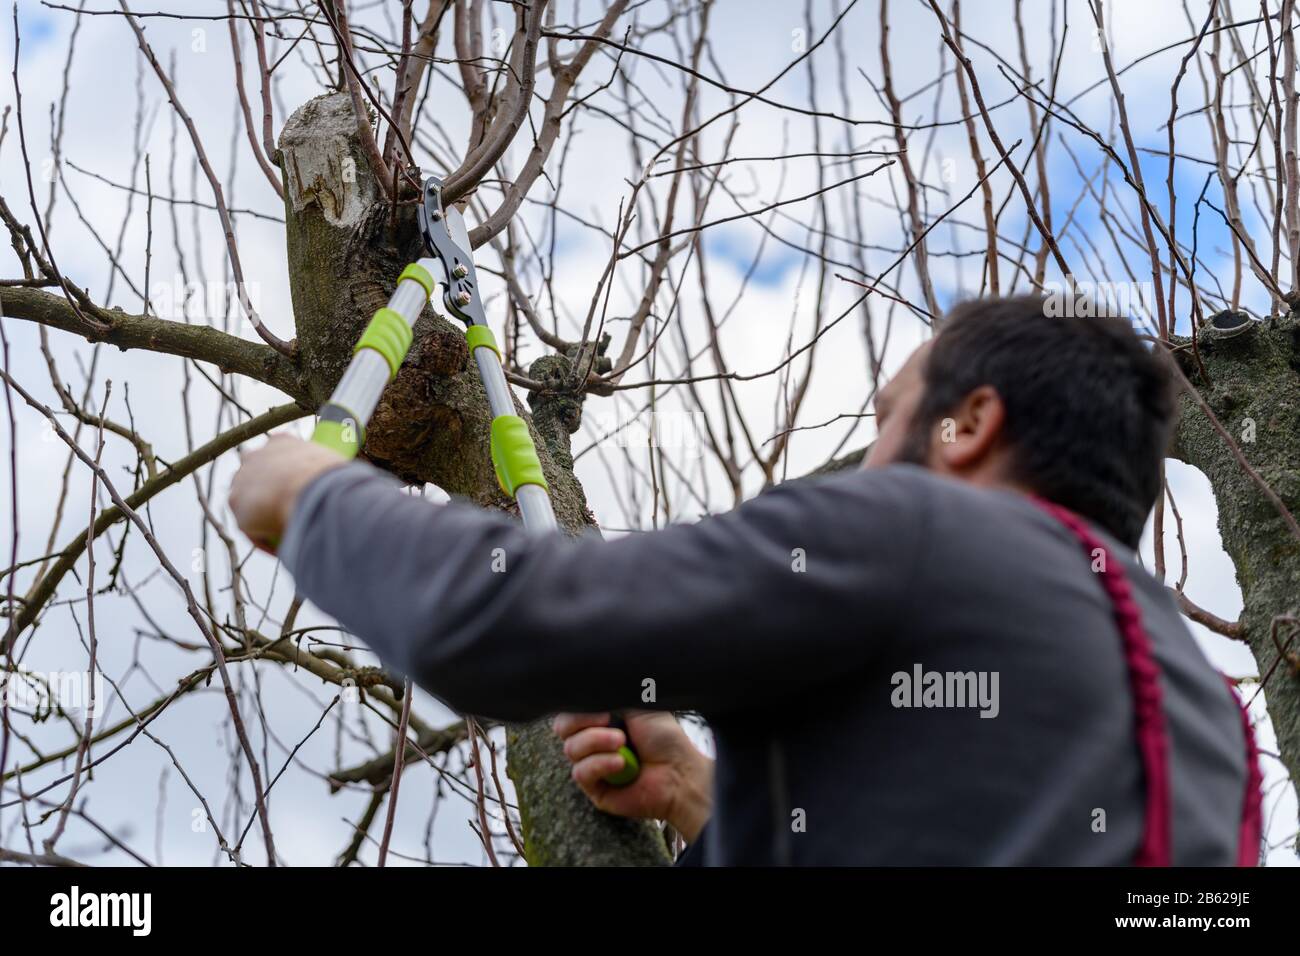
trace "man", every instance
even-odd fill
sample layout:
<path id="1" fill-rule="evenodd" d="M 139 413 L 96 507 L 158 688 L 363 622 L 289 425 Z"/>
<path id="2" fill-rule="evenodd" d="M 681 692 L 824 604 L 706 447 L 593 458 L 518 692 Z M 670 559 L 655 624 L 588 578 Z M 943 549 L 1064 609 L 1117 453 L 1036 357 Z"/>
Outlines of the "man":
<path id="1" fill-rule="evenodd" d="M 1122 320 L 1045 318 L 1042 299 L 1029 297 L 975 302 L 957 309 L 876 398 L 878 436 L 863 470 L 778 486 L 722 516 L 612 541 L 528 536 L 506 517 L 461 505 L 436 506 L 400 493 L 390 478 L 301 441 L 280 438 L 247 457 L 230 494 L 239 525 L 255 540 L 282 540 L 280 555 L 304 594 L 421 686 L 459 710 L 515 721 L 555 713 L 578 781 L 597 804 L 611 812 L 668 819 L 692 842 L 691 857 L 709 864 L 1227 864 L 1254 859 L 1258 846 L 1258 780 L 1248 773 L 1247 738 L 1235 698 L 1198 649 L 1162 585 L 1140 568 L 1134 551 L 1156 495 L 1175 406 L 1164 367 Z M 609 710 L 696 710 L 708 720 L 717 749 L 716 767 L 697 753 L 668 714 L 632 715 L 627 727 L 645 765 L 635 784 L 616 790 L 602 780 L 620 768 L 623 731 L 607 727 Z"/>

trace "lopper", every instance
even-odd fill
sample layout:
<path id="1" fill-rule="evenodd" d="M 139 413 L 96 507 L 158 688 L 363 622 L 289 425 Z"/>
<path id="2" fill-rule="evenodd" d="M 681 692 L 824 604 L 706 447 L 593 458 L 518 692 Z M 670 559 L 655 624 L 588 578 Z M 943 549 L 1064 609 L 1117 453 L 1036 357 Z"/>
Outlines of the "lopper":
<path id="1" fill-rule="evenodd" d="M 454 207 L 443 207 L 443 180 L 431 175 L 424 182 L 417 220 L 428 255 L 406 266 L 387 305 L 375 313 L 354 349 L 352 360 L 327 402 L 321 408 L 312 440 L 352 459 L 365 442 L 365 428 L 387 384 L 396 376 L 413 339 L 413 325 L 436 290 L 435 271 L 444 277 L 443 307 L 466 325 L 466 339 L 485 388 L 491 412 L 490 451 L 496 475 L 503 491 L 517 502 L 525 528 L 529 533 L 546 533 L 557 528 L 544 474 L 526 422 L 515 413 L 514 399 L 503 370 L 499 348 L 486 321 L 463 214 Z M 605 780 L 618 787 L 632 782 L 639 774 L 639 760 L 631 746 L 620 747 L 624 768 Z M 626 726 L 617 716 L 613 724 L 626 732 Z"/>

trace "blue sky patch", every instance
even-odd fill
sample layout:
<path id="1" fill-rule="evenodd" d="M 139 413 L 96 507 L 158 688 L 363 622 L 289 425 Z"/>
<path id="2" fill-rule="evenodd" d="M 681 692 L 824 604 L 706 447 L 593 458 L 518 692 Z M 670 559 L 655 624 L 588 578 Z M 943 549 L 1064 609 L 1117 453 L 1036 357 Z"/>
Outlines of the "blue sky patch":
<path id="1" fill-rule="evenodd" d="M 741 237 L 729 232 L 716 232 L 711 235 L 706 233 L 705 246 L 710 261 L 720 261 L 732 267 L 742 277 L 754 266 L 750 282 L 757 287 L 770 288 L 781 285 L 792 270 L 798 267 L 801 257 L 799 253 L 769 238 L 763 249 L 761 258 L 755 267 L 753 259 L 759 246 L 753 236 Z"/>

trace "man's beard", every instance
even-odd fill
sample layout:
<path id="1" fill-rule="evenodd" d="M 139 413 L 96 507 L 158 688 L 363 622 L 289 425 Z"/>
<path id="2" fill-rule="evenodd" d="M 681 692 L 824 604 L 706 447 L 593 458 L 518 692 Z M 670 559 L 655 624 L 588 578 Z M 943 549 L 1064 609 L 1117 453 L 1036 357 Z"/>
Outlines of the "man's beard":
<path id="1" fill-rule="evenodd" d="M 894 460 L 895 463 L 911 464 L 929 468 L 931 423 L 923 419 L 919 409 L 913 412 L 904 440 Z"/>

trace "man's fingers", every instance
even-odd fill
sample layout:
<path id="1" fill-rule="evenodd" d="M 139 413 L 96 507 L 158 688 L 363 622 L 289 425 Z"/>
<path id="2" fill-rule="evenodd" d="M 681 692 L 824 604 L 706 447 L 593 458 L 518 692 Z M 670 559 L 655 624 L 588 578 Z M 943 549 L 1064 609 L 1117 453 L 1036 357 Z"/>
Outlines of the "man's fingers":
<path id="1" fill-rule="evenodd" d="M 563 749 L 566 756 L 572 763 L 594 754 L 615 752 L 626 741 L 621 730 L 605 727 L 588 727 L 566 738 Z"/>
<path id="2" fill-rule="evenodd" d="M 609 785 L 603 782 L 605 778 L 623 769 L 624 759 L 616 753 L 601 753 L 588 756 L 574 763 L 572 773 L 573 778 L 583 790 L 598 797 Z"/>
<path id="3" fill-rule="evenodd" d="M 610 721 L 610 713 L 561 713 L 556 716 L 553 722 L 553 729 L 562 738 L 566 738 L 586 728 L 607 726 Z"/>

